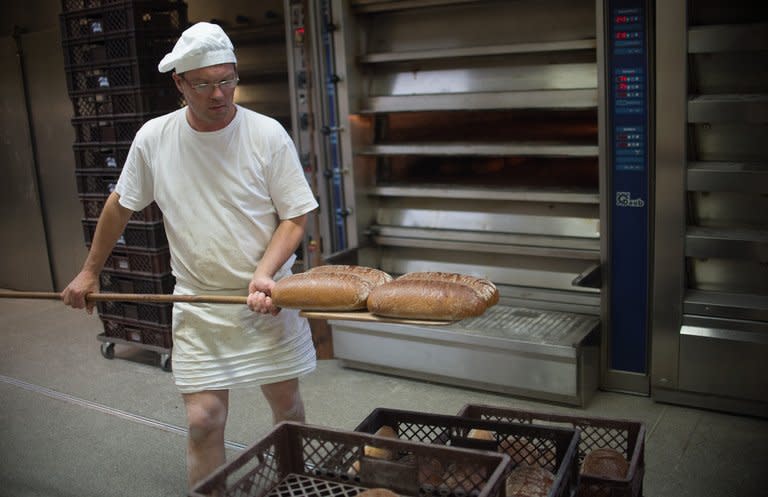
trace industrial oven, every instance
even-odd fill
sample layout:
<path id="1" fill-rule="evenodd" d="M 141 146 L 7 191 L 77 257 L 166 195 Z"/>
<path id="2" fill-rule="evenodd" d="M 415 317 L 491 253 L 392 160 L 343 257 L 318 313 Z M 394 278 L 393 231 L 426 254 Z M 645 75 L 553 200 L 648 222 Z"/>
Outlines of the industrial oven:
<path id="1" fill-rule="evenodd" d="M 334 354 L 345 366 L 583 406 L 596 388 L 651 394 L 651 329 L 655 322 L 654 279 L 673 277 L 655 266 L 654 257 L 667 252 L 654 239 L 654 223 L 664 222 L 669 213 L 656 210 L 656 191 L 655 10 L 652 2 L 636 0 L 355 0 L 284 0 L 295 141 L 322 206 L 305 245 L 309 263 L 354 263 L 377 267 L 395 275 L 413 271 L 451 271 L 486 277 L 498 285 L 502 301 L 483 316 L 440 328 L 331 320 Z M 671 193 L 683 204 L 686 191 Z M 693 265 L 691 260 L 679 259 L 679 268 Z"/>

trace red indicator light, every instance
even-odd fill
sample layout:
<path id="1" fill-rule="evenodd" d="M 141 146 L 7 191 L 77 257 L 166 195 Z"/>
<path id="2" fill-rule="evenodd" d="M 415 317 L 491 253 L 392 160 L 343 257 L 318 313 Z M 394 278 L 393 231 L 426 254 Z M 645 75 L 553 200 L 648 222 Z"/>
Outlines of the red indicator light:
<path id="1" fill-rule="evenodd" d="M 615 18 L 615 22 L 618 24 L 622 24 L 627 22 L 627 16 L 618 16 Z"/>
<path id="2" fill-rule="evenodd" d="M 627 38 L 627 32 L 617 32 L 616 35 L 616 39 L 618 39 L 622 40 Z"/>
<path id="3" fill-rule="evenodd" d="M 619 89 L 622 90 L 626 90 L 628 86 L 626 83 L 619 83 L 618 86 Z"/>

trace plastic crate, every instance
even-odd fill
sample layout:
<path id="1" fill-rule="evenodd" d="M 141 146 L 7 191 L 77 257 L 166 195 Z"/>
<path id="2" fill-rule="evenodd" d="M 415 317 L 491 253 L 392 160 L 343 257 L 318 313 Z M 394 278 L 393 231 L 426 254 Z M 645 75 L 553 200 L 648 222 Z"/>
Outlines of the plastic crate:
<path id="1" fill-rule="evenodd" d="M 147 115 L 139 115 L 131 117 L 117 117 L 113 116 L 97 118 L 73 118 L 72 123 L 75 131 L 76 141 L 79 144 L 89 144 L 94 145 L 103 143 L 110 144 L 122 144 L 129 145 L 142 125 L 153 116 Z"/>
<path id="2" fill-rule="evenodd" d="M 506 422 L 523 423 L 545 426 L 569 426 L 579 429 L 581 434 L 577 454 L 579 468 L 587 453 L 594 449 L 606 447 L 619 451 L 627 458 L 629 469 L 626 478 L 619 480 L 593 477 L 588 475 L 580 475 L 579 494 L 600 497 L 638 497 L 642 495 L 644 471 L 644 455 L 645 425 L 638 421 L 544 413 L 484 405 L 466 404 L 457 415 L 471 418 Z"/>
<path id="3" fill-rule="evenodd" d="M 106 302 L 97 302 L 97 307 L 101 316 L 128 320 L 142 324 L 157 325 L 171 325 L 172 321 L 172 304 L 162 303 L 146 303 L 126 302 L 108 301 Z"/>
<path id="4" fill-rule="evenodd" d="M 84 216 L 89 220 L 98 220 L 107 198 L 105 194 L 104 196 L 80 196 L 80 200 L 83 206 Z M 162 213 L 156 204 L 153 203 L 141 211 L 135 211 L 131 216 L 130 221 L 135 222 L 151 223 L 163 220 Z"/>
<path id="5" fill-rule="evenodd" d="M 579 440 L 579 431 L 573 428 L 547 427 L 516 423 L 507 423 L 453 416 L 383 408 L 377 408 L 358 425 L 354 430 L 373 434 L 385 425 L 394 429 L 400 439 L 432 444 L 466 447 L 507 453 L 511 458 L 513 465 L 522 464 L 535 465 L 548 470 L 555 476 L 555 480 L 547 495 L 551 497 L 570 497 L 577 487 L 578 469 L 576 457 Z M 495 440 L 482 440 L 467 437 L 471 429 L 486 430 L 492 432 Z"/>
<path id="6" fill-rule="evenodd" d="M 96 143 L 94 144 L 77 144 L 73 146 L 76 169 L 121 169 L 126 161 L 130 145 L 121 145 L 112 146 L 105 144 Z"/>
<path id="7" fill-rule="evenodd" d="M 141 56 L 160 59 L 167 53 L 171 51 L 180 33 L 171 35 L 167 33 L 160 34 L 151 34 L 133 31 L 120 31 L 108 36 L 80 39 L 62 43 L 65 67 L 112 61 L 116 59 L 128 59 L 137 58 Z"/>
<path id="8" fill-rule="evenodd" d="M 170 325 L 161 326 L 157 325 L 150 325 L 133 321 L 105 316 L 100 316 L 103 324 L 105 337 L 133 342 L 139 344 L 168 349 L 172 348 L 172 333 Z"/>
<path id="9" fill-rule="evenodd" d="M 175 283 L 175 279 L 171 273 L 160 276 L 127 275 L 122 273 L 114 273 L 110 271 L 102 271 L 100 275 L 100 291 L 106 293 L 150 294 L 172 294 Z"/>
<path id="10" fill-rule="evenodd" d="M 107 195 L 113 192 L 120 175 L 120 170 L 80 170 L 76 169 L 75 174 L 78 194 L 83 195 L 88 194 Z"/>
<path id="11" fill-rule="evenodd" d="M 104 268 L 118 273 L 153 276 L 162 275 L 170 271 L 170 254 L 168 249 L 160 250 L 118 247 L 112 250 L 105 263 Z"/>
<path id="12" fill-rule="evenodd" d="M 136 223 L 130 222 L 118 240 L 116 246 L 121 247 L 135 248 L 158 249 L 169 247 L 164 229 L 163 222 L 147 223 Z M 90 244 L 92 242 L 97 222 L 93 220 L 83 219 L 82 221 L 86 244 Z"/>
<path id="13" fill-rule="evenodd" d="M 62 12 L 70 12 L 93 8 L 103 7 L 108 5 L 124 3 L 126 0 L 62 0 Z"/>
<path id="14" fill-rule="evenodd" d="M 504 497 L 504 479 L 510 468 L 510 460 L 507 455 L 482 451 L 416 443 L 284 421 L 233 460 L 217 469 L 192 489 L 189 495 L 195 497 L 211 495 L 220 489 L 215 495 L 247 497 L 259 497 L 268 495 L 300 497 L 352 497 L 369 488 L 387 488 L 402 495 L 441 496 Z M 380 460 L 364 456 L 364 448 L 367 444 L 388 450 L 400 458 L 400 462 Z M 463 480 L 451 468 L 464 468 L 467 477 Z M 361 471 L 350 477 L 349 470 L 358 461 Z"/>
<path id="15" fill-rule="evenodd" d="M 129 115 L 168 112 L 175 110 L 184 105 L 184 99 L 175 87 L 170 86 L 166 87 L 144 88 L 135 88 L 123 90 L 116 90 L 105 92 L 92 92 L 71 95 L 75 117 L 96 117 Z"/>
<path id="16" fill-rule="evenodd" d="M 169 85 L 170 75 L 158 72 L 157 67 L 158 59 L 145 57 L 108 61 L 82 65 L 65 67 L 65 73 L 68 91 L 70 95 L 85 91 L 104 91 L 110 89 L 124 89 L 142 86 L 156 86 Z"/>
<path id="17" fill-rule="evenodd" d="M 85 9 L 66 9 L 60 16 L 62 41 L 68 41 L 91 37 L 100 37 L 118 32 L 133 31 L 145 31 L 161 33 L 179 32 L 187 26 L 187 7 L 185 3 L 170 1 L 155 0 L 151 1 L 131 1 L 117 2 Z"/>

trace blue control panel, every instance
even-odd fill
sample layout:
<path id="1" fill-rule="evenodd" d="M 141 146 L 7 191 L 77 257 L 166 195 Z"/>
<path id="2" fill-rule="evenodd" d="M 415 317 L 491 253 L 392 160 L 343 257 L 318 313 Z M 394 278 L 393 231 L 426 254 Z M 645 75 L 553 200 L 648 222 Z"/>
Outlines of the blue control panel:
<path id="1" fill-rule="evenodd" d="M 610 17 L 607 50 L 607 87 L 609 98 L 608 118 L 611 177 L 611 210 L 610 233 L 611 271 L 609 369 L 637 373 L 647 373 L 648 365 L 649 237 L 649 92 L 648 15 L 646 2 L 635 0 L 614 0 L 607 2 L 606 14 Z"/>

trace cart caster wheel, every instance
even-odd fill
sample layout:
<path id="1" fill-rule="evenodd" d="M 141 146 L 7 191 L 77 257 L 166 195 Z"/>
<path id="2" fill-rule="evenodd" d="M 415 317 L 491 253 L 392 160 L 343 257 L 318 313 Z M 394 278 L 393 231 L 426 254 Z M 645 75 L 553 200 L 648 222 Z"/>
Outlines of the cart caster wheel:
<path id="1" fill-rule="evenodd" d="M 110 360 L 114 358 L 114 350 L 115 344 L 110 342 L 106 342 L 101 344 L 100 350 L 103 357 Z"/>
<path id="2" fill-rule="evenodd" d="M 168 354 L 161 354 L 160 361 L 161 365 L 161 369 L 167 372 L 171 372 L 172 370 L 171 356 Z"/>

